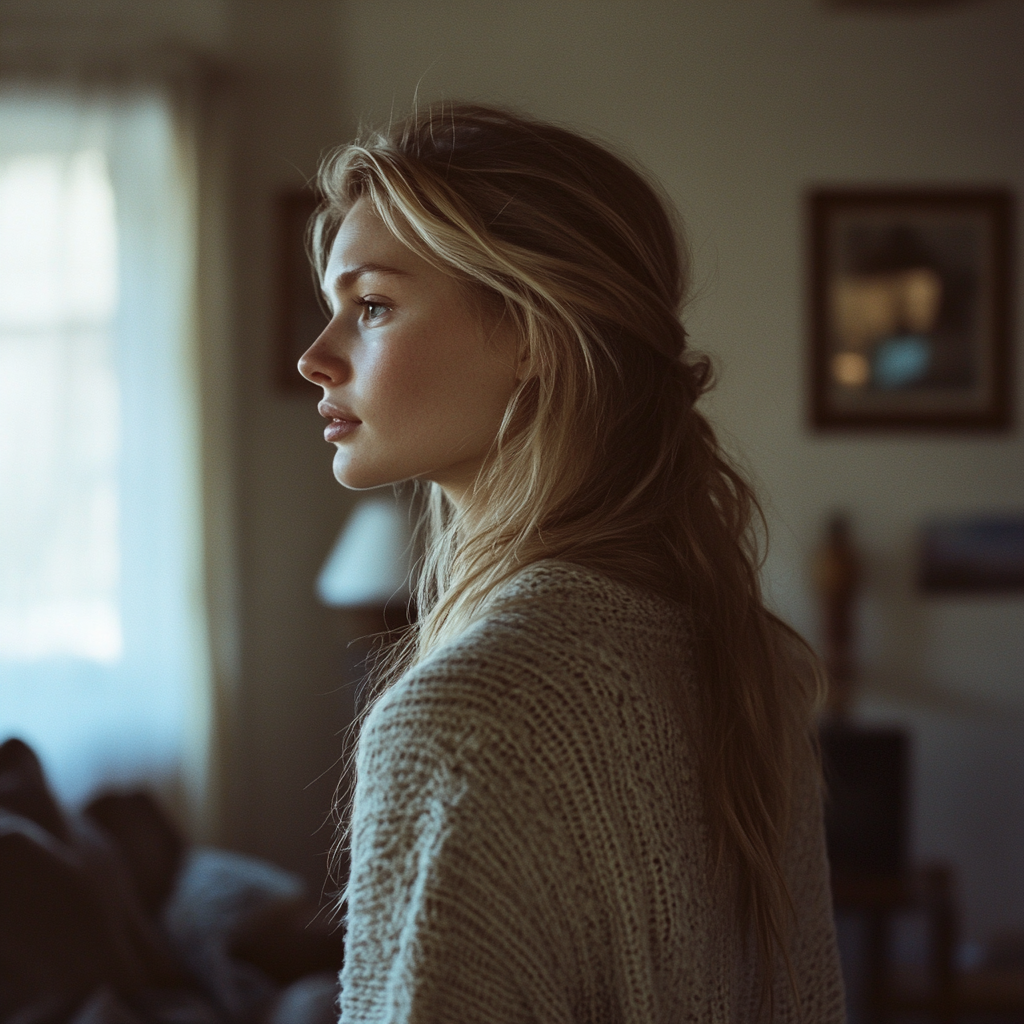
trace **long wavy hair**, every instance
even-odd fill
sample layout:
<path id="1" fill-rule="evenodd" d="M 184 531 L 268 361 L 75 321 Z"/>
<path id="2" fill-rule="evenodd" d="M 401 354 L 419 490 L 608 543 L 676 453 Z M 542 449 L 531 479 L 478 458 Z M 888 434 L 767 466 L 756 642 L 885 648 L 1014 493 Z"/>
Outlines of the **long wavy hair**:
<path id="1" fill-rule="evenodd" d="M 697 402 L 713 383 L 709 359 L 690 351 L 680 317 L 689 286 L 689 257 L 671 206 L 656 185 L 630 163 L 576 132 L 501 109 L 448 103 L 421 110 L 389 129 L 343 147 L 326 159 L 318 179 L 324 200 L 311 226 L 310 247 L 321 279 L 338 225 L 357 199 L 367 199 L 392 233 L 418 255 L 490 301 L 522 338 L 524 368 L 489 455 L 463 508 L 455 508 L 436 485 L 426 484 L 421 519 L 425 544 L 414 587 L 419 620 L 393 656 L 384 684 L 473 622 L 497 586 L 532 562 L 550 557 L 578 564 L 682 603 L 692 617 L 699 705 L 693 739 L 699 764 L 713 873 L 731 885 L 740 933 L 754 938 L 767 991 L 780 953 L 786 965 L 791 905 L 783 865 L 794 779 L 816 757 L 812 723 L 821 677 L 804 642 L 764 606 L 759 583 L 764 516 L 750 486 L 722 449 Z"/>

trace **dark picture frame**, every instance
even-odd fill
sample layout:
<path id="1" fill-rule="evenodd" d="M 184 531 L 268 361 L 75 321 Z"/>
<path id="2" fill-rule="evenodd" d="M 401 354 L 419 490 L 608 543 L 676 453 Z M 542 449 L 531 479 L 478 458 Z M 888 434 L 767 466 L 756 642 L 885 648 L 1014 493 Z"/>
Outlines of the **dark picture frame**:
<path id="1" fill-rule="evenodd" d="M 1008 190 L 996 188 L 818 188 L 808 192 L 810 423 L 816 430 L 1004 430 L 1010 427 L 1012 406 L 1011 309 L 1013 199 Z"/>
<path id="2" fill-rule="evenodd" d="M 304 379 L 297 370 L 297 361 L 327 324 L 328 318 L 321 300 L 305 247 L 306 228 L 318 204 L 317 196 L 309 189 L 281 191 L 275 198 L 274 210 L 277 265 L 277 337 L 274 372 L 275 386 L 279 392 L 309 396 L 317 387 Z"/>
<path id="3" fill-rule="evenodd" d="M 1005 513 L 973 516 L 959 519 L 935 519 L 924 524 L 921 533 L 920 556 L 918 583 L 921 590 L 935 594 L 996 593 L 1024 592 L 1024 513 L 1013 514 Z"/>

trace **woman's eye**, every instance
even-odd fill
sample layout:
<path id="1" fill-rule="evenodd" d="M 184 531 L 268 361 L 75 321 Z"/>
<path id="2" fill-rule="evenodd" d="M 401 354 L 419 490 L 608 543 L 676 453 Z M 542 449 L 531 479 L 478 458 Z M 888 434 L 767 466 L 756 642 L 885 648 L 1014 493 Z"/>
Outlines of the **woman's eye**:
<path id="1" fill-rule="evenodd" d="M 371 300 L 363 299 L 359 304 L 363 307 L 365 320 L 369 321 L 373 321 L 381 317 L 389 308 L 382 303 Z"/>

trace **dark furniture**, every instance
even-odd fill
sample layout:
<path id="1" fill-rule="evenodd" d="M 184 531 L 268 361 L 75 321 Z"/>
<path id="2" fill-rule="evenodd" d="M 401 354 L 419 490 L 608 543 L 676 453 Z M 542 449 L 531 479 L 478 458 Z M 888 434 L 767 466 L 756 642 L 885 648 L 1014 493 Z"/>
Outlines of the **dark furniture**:
<path id="1" fill-rule="evenodd" d="M 832 870 L 833 903 L 837 912 L 857 914 L 865 923 L 863 1012 L 866 1024 L 883 1024 L 899 1020 L 957 1024 L 988 1022 L 1024 1024 L 1024 971 L 992 965 L 968 972 L 957 970 L 958 922 L 954 872 L 947 864 L 911 864 L 908 837 L 910 775 L 910 741 L 904 730 L 886 728 L 866 728 L 843 722 L 826 725 L 820 735 L 826 786 L 826 834 Z M 927 959 L 923 966 L 910 970 L 893 964 L 890 952 L 892 924 L 897 917 L 910 914 L 923 916 L 927 938 Z"/>
<path id="2" fill-rule="evenodd" d="M 866 920 L 864 1009 L 866 1021 L 872 1024 L 901 1020 L 926 1021 L 944 1024 L 992 1022 L 1024 1024 L 1024 971 L 1011 967 L 985 966 L 969 971 L 958 970 L 955 957 L 958 941 L 958 922 L 953 871 L 946 865 L 934 864 L 907 870 L 895 877 L 849 875 L 841 872 L 833 874 L 833 898 L 836 911 L 861 913 Z M 894 967 L 889 956 L 890 929 L 895 916 L 916 912 L 924 916 L 929 944 L 927 964 L 917 969 Z"/>

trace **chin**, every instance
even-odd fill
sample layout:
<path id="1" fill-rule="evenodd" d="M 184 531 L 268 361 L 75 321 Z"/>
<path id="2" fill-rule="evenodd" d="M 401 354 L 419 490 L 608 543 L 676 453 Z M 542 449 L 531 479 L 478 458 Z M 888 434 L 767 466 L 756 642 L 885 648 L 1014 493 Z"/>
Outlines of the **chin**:
<path id="1" fill-rule="evenodd" d="M 360 466 L 349 459 L 344 457 L 345 453 L 339 450 L 335 456 L 333 464 L 333 474 L 338 483 L 347 489 L 357 491 L 368 490 L 402 482 L 406 477 L 389 473 L 379 468 Z"/>

